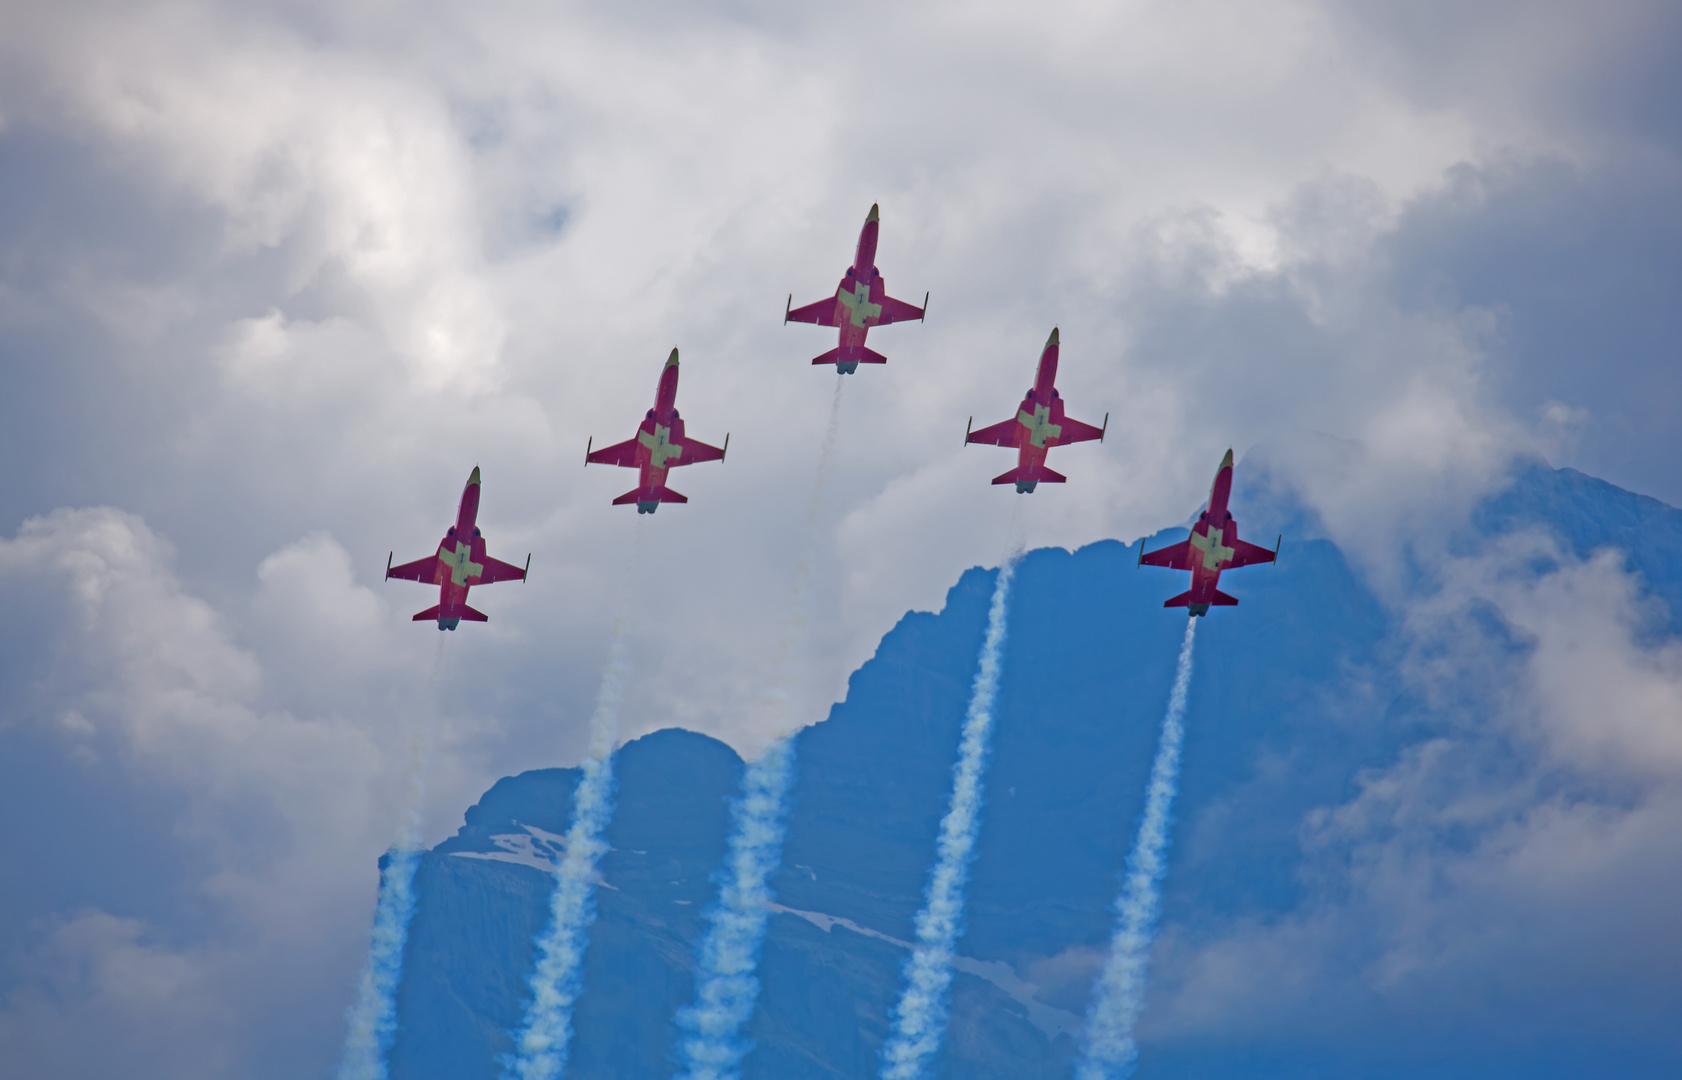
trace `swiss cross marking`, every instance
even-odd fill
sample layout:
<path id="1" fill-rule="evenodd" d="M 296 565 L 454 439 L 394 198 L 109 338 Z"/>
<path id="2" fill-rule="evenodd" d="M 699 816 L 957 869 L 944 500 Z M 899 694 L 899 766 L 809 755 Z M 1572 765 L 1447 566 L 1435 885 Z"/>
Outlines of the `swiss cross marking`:
<path id="1" fill-rule="evenodd" d="M 1191 546 L 1203 553 L 1203 565 L 1206 570 L 1219 570 L 1224 563 L 1230 562 L 1235 553 L 1235 548 L 1223 546 L 1224 530 L 1211 527 L 1206 534 L 1193 533 L 1189 540 Z"/>
<path id="2" fill-rule="evenodd" d="M 467 584 L 469 578 L 481 576 L 485 566 L 470 561 L 471 548 L 469 544 L 458 540 L 453 552 L 446 546 L 439 556 L 450 569 L 452 582 L 458 586 Z"/>
<path id="3" fill-rule="evenodd" d="M 1061 435 L 1062 426 L 1049 422 L 1050 406 L 1037 406 L 1031 415 L 1025 410 L 1019 410 L 1017 420 L 1028 428 L 1031 444 L 1042 449 Z"/>
<path id="4" fill-rule="evenodd" d="M 653 432 L 639 431 L 638 442 L 649 449 L 652 466 L 657 469 L 665 469 L 669 460 L 682 456 L 682 446 L 672 444 L 669 440 L 670 428 L 656 424 Z"/>
<path id="5" fill-rule="evenodd" d="M 882 305 L 869 302 L 869 286 L 863 282 L 857 282 L 852 292 L 840 292 L 839 301 L 850 310 L 850 321 L 856 326 L 863 327 L 867 325 L 867 320 L 871 318 L 879 318 L 882 311 Z"/>

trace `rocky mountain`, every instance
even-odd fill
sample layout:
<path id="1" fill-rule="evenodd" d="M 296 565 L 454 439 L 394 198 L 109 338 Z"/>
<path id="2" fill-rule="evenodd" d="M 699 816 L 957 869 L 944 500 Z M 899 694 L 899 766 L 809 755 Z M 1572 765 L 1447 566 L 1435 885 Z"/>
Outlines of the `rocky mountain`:
<path id="1" fill-rule="evenodd" d="M 1014 590 L 998 724 L 941 1076 L 965 1080 L 1067 1077 L 1089 984 L 1111 928 L 1110 904 L 1138 815 L 1185 617 L 1160 602 L 1185 587 L 1176 574 L 1135 567 L 1135 550 L 1112 540 L 1073 551 L 1037 550 L 1024 557 Z M 1246 536 L 1259 542 L 1290 526 L 1280 564 L 1232 575 L 1239 608 L 1217 610 L 1200 625 L 1173 858 L 1164 898 L 1164 927 L 1182 946 L 1225 926 L 1298 914 L 1324 889 L 1305 868 L 1302 822 L 1317 809 L 1349 800 L 1363 770 L 1390 765 L 1448 722 L 1402 675 L 1399 616 L 1375 597 L 1341 552 L 1288 497 L 1257 482 L 1233 506 Z M 846 699 L 799 737 L 799 774 L 763 965 L 747 1080 L 874 1077 L 945 799 L 995 571 L 977 568 L 960 577 L 939 613 L 909 612 L 850 680 Z M 569 1074 L 579 1080 L 646 1080 L 673 1075 L 673 1013 L 693 995 L 692 958 L 725 843 L 728 808 L 743 766 L 731 748 L 698 734 L 668 729 L 627 744 L 618 758 L 618 797 Z M 520 1014 L 550 886 L 547 864 L 564 830 L 576 770 L 547 768 L 500 780 L 467 814 L 462 830 L 424 856 L 399 1001 L 401 1027 L 390 1061 L 397 1080 L 494 1078 Z M 1623 548 L 1678 634 L 1682 608 L 1682 512 L 1571 471 L 1524 466 L 1454 539 L 1467 552 L 1518 529 L 1541 529 L 1578 558 L 1607 545 Z M 1214 1039 L 1151 1031 L 1147 1014 L 1140 1074 L 1156 1077 L 1276 1076 L 1491 1076 L 1488 1054 L 1442 1049 L 1479 1042 L 1463 1029 L 1441 1044 L 1415 1020 L 1389 1034 L 1380 1016 L 1356 1035 L 1282 1045 L 1249 1035 Z M 1530 1076 L 1565 1076 L 1590 1035 L 1563 1030 L 1503 1057 Z M 1637 1049 L 1620 1076 L 1670 1076 L 1672 1045 Z M 1185 535 L 1168 529 L 1152 545 Z"/>

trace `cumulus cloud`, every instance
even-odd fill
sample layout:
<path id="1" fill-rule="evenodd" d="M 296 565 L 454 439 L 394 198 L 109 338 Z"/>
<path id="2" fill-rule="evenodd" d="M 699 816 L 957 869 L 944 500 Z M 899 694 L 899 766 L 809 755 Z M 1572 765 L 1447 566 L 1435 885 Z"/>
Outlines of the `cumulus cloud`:
<path id="1" fill-rule="evenodd" d="M 43 927 L 42 941 L 21 959 L 21 986 L 10 993 L 0 1014 L 0 1037 L 10 1068 L 38 1075 L 94 1075 L 123 1068 L 124 1062 L 143 1061 L 149 1074 L 200 1077 L 225 1075 L 236 1056 L 238 1012 L 214 987 L 214 959 L 194 951 L 178 951 L 161 942 L 139 921 L 95 911 L 55 920 Z"/>
<path id="2" fill-rule="evenodd" d="M 14 112 L 103 146 L 130 186 L 169 191 L 219 232 L 168 293 L 193 295 L 211 274 L 232 280 L 177 328 L 196 357 L 179 376 L 208 387 L 160 442 L 170 506 L 192 505 L 193 485 L 229 490 L 245 557 L 218 566 L 224 581 L 266 553 L 282 521 L 335 529 L 370 572 L 373 552 L 434 529 L 468 467 L 485 465 L 492 540 L 549 551 L 532 585 L 543 635 L 599 657 L 607 603 L 597 568 L 620 541 L 604 505 L 619 481 L 576 467 L 585 436 L 615 437 L 641 413 L 665 349 L 684 348 L 683 408 L 694 429 L 737 432 L 728 466 L 683 474 L 696 502 L 653 523 L 716 565 L 741 614 L 706 601 L 641 632 L 661 661 L 628 702 L 630 732 L 678 718 L 731 736 L 742 690 L 765 682 L 766 611 L 787 590 L 768 554 L 788 547 L 826 395 L 803 361 L 825 347 L 818 334 L 774 325 L 776 302 L 832 288 L 869 202 L 885 204 L 882 263 L 893 289 L 936 293 L 934 322 L 883 332 L 891 378 L 854 380 L 834 501 L 836 579 L 819 590 L 827 611 L 800 697 L 814 719 L 901 609 L 931 606 L 963 566 L 996 559 L 1015 507 L 982 482 L 999 470 L 953 435 L 965 418 L 1009 411 L 1053 322 L 1065 331 L 1064 390 L 1076 415 L 1112 415 L 1112 446 L 1081 450 L 1080 484 L 1030 507 L 1029 543 L 1069 543 L 1145 531 L 1183 514 L 1221 454 L 1301 427 L 1367 442 L 1376 466 L 1428 493 L 1466 473 L 1476 489 L 1517 435 L 1484 377 L 1487 316 L 1480 307 L 1412 310 L 1396 302 L 1378 246 L 1410 204 L 1487 143 L 1505 154 L 1554 149 L 1461 108 L 1415 102 L 1410 84 L 1363 70 L 1348 13 L 1311 4 L 1079 7 L 1025 26 L 1017 9 L 877 9 L 878 47 L 861 57 L 802 14 L 728 21 L 673 10 L 659 32 L 641 18 L 580 12 L 489 11 L 400 26 L 341 12 L 97 9 L 19 22 Z M 679 596 L 682 571 L 649 566 L 647 596 Z M 88 305 L 126 283 L 104 272 L 81 288 Z M 718 633 L 683 632 L 704 610 Z"/>
<path id="3" fill-rule="evenodd" d="M 146 786 L 178 794 L 174 809 L 141 826 L 192 852 L 178 914 L 156 913 L 157 924 L 106 909 L 37 914 L 39 938 L 15 975 L 0 1031 L 8 1062 L 42 1073 L 89 1074 L 136 1066 L 146 1075 L 222 1075 L 263 1070 L 245 1059 L 258 1036 L 246 1027 L 272 1012 L 323 1019 L 339 1010 L 309 1001 L 336 978 L 348 987 L 365 930 L 362 899 L 373 889 L 372 858 L 395 834 L 408 758 L 407 730 L 436 718 L 437 704 L 424 698 L 425 667 L 379 646 L 392 612 L 350 581 L 345 553 L 326 536 L 312 536 L 278 553 L 262 565 L 255 611 L 267 630 L 267 667 L 239 641 L 230 621 L 183 588 L 172 571 L 173 552 L 143 521 L 118 510 L 61 511 L 26 523 L 16 538 L 0 542 L 0 587 L 33 612 L 29 633 L 38 644 L 19 658 L 23 671 L 50 672 L 44 685 L 13 678 L 4 709 L 12 726 L 60 726 L 85 747 L 104 747 Z M 319 1046 L 273 1066 L 277 1076 L 322 1053 Z M 103 1032 L 97 1041 L 74 1036 L 89 1027 Z M 61 853 L 76 860 L 74 842 Z"/>
<path id="4" fill-rule="evenodd" d="M 1483 1046 L 1523 1047 L 1536 1032 L 1565 1022 L 1585 1040 L 1617 1042 L 1676 1004 L 1675 965 L 1682 959 L 1667 900 L 1682 881 L 1670 839 L 1682 824 L 1682 773 L 1676 756 L 1682 733 L 1682 662 L 1641 582 L 1612 550 L 1575 560 L 1544 535 L 1526 532 L 1497 537 L 1475 555 L 1445 561 L 1440 591 L 1406 608 L 1407 683 L 1443 725 L 1439 733 L 1403 747 L 1393 764 L 1365 770 L 1350 800 L 1313 811 L 1300 825 L 1305 902 L 1274 919 L 1251 914 L 1171 940 L 1154 1032 L 1163 1038 L 1289 1039 L 1310 1016 L 1350 1034 L 1396 1014 L 1477 1033 Z"/>
<path id="5" fill-rule="evenodd" d="M 403 718 L 433 707 L 441 718 L 431 807 L 459 809 L 488 776 L 576 759 L 617 604 L 615 569 L 638 551 L 628 625 L 637 669 L 623 730 L 630 735 L 676 722 L 752 746 L 833 381 L 806 364 L 830 344 L 811 328 L 777 326 L 777 305 L 831 290 L 868 206 L 880 202 L 880 265 L 896 295 L 933 292 L 930 321 L 872 337 L 890 365 L 849 378 L 840 441 L 821 515 L 820 574 L 794 707 L 816 721 L 906 607 L 935 607 L 962 568 L 996 560 L 1014 538 L 1071 546 L 1184 518 L 1226 447 L 1264 445 L 1330 532 L 1394 592 L 1399 566 L 1424 552 L 1517 454 L 1584 446 L 1590 461 L 1673 461 L 1678 446 L 1652 351 L 1613 349 L 1587 400 L 1586 379 L 1525 379 L 1551 278 L 1509 304 L 1502 282 L 1561 207 L 1625 204 L 1633 238 L 1674 203 L 1663 111 L 1601 124 L 1632 85 L 1672 65 L 1663 5 L 873 4 L 853 8 L 871 46 L 836 35 L 832 18 L 785 5 L 464 8 L 400 19 L 377 5 L 6 5 L 0 34 L 0 349 L 16 363 L 0 441 L 17 539 L 6 542 L 6 600 L 54 629 L 14 654 L 53 657 L 16 681 L 4 731 L 89 782 L 99 776 L 114 811 L 147 802 L 172 855 L 161 887 L 211 898 L 220 920 L 261 925 L 290 986 L 320 998 L 301 1044 L 326 1057 L 338 1038 L 336 985 L 347 986 L 385 843 Z M 481 516 L 493 554 L 534 553 L 532 580 L 485 601 L 493 621 L 452 637 L 436 695 L 424 691 L 437 642 L 406 615 L 427 605 L 418 589 L 376 584 L 381 557 L 417 558 L 444 528 L 469 469 L 485 469 Z M 733 433 L 726 465 L 682 470 L 690 502 L 652 520 L 606 504 L 629 483 L 581 463 L 586 438 L 623 438 L 647 406 L 666 352 L 682 349 L 680 407 L 702 439 Z M 1053 324 L 1064 331 L 1060 380 L 1072 416 L 1110 418 L 1109 440 L 1064 451 L 1072 483 L 1024 499 L 985 483 L 1004 467 L 962 424 L 1008 415 Z M 1665 706 L 1673 658 L 1625 651 L 1594 661 Z M 1615 627 L 1635 602 L 1591 575 L 1550 600 Z M 1575 661 L 1592 655 L 1531 599 L 1506 597 L 1515 624 Z M 1538 722 L 1561 749 L 1632 761 L 1625 739 Z M 156 900 L 122 948 L 176 950 Z M 1609 286 L 1580 321 L 1662 307 Z M 1628 280 L 1675 280 L 1662 244 Z M 257 1035 L 230 1034 L 227 1053 L 248 1074 Z M 1593 227 L 1549 263 L 1574 268 L 1599 234 Z M 74 903 L 28 940 L 38 946 L 81 917 Z"/>

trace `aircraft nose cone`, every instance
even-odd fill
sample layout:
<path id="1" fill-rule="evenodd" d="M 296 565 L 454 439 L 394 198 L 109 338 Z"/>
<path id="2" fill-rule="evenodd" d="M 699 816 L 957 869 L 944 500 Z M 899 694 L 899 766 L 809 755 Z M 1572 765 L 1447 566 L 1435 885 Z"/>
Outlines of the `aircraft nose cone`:
<path id="1" fill-rule="evenodd" d="M 1047 341 L 1047 347 L 1054 346 L 1059 344 L 1059 329 L 1054 327 Z"/>
<path id="2" fill-rule="evenodd" d="M 471 485 L 477 485 L 481 483 L 481 474 L 479 466 L 475 466 L 472 471 L 468 483 Z"/>
<path id="3" fill-rule="evenodd" d="M 1223 469 L 1229 468 L 1233 466 L 1233 451 L 1229 448 L 1226 452 L 1220 467 Z"/>
<path id="4" fill-rule="evenodd" d="M 879 205 L 874 203 L 871 208 L 867 217 L 867 223 L 879 221 Z"/>
<path id="5" fill-rule="evenodd" d="M 667 362 L 667 366 L 677 366 L 679 362 L 679 350 L 674 346 L 669 356 Z"/>

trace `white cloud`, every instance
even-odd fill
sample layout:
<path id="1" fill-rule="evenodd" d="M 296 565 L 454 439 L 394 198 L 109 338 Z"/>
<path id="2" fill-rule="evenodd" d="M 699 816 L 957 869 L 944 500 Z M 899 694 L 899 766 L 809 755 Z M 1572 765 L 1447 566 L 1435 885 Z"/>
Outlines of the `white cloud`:
<path id="1" fill-rule="evenodd" d="M 1163 953 L 1166 986 L 1151 1021 L 1160 1038 L 1290 1037 L 1310 1016 L 1345 1029 L 1400 1011 L 1474 1023 L 1490 1047 L 1523 1040 L 1565 1008 L 1590 1030 L 1618 1030 L 1618 1014 L 1674 998 L 1674 969 L 1682 957 L 1667 898 L 1682 882 L 1671 839 L 1682 825 L 1682 654 L 1676 641 L 1653 636 L 1655 611 L 1613 550 L 1577 562 L 1538 533 L 1495 538 L 1482 552 L 1443 563 L 1440 592 L 1406 611 L 1410 688 L 1430 702 L 1443 734 L 1404 749 L 1395 764 L 1363 772 L 1353 799 L 1314 811 L 1302 824 L 1306 903 L 1274 920 L 1238 919 L 1213 932 L 1170 934 Z"/>
<path id="2" fill-rule="evenodd" d="M 433 821 L 450 821 L 490 775 L 565 760 L 579 745 L 621 580 L 628 580 L 635 676 L 623 723 L 629 735 L 679 722 L 752 747 L 792 584 L 793 561 L 834 376 L 807 367 L 828 335 L 776 324 L 776 303 L 822 296 L 844 269 L 866 206 L 883 204 L 882 269 L 897 296 L 933 292 L 930 321 L 873 336 L 892 363 L 848 378 L 834 478 L 820 512 L 819 581 L 796 707 L 815 720 L 903 609 L 934 606 L 964 567 L 1001 558 L 1013 537 L 1071 547 L 1184 519 L 1226 448 L 1267 443 L 1344 545 L 1383 583 L 1407 544 L 1421 550 L 1539 436 L 1503 410 L 1487 364 L 1499 313 L 1398 300 L 1383 252 L 1412 199 L 1437 190 L 1451 166 L 1614 153 L 1616 145 L 1557 109 L 1550 71 L 1593 87 L 1621 64 L 1644 26 L 1562 5 L 1535 23 L 1505 7 L 1453 16 L 1441 34 L 1394 34 L 1399 6 L 1199 3 L 866 5 L 847 9 L 860 34 L 838 33 L 831 13 L 776 6 L 458 7 L 401 19 L 382 5 L 7 5 L 0 45 L 0 133 L 64 146 L 157 230 L 86 237 L 45 217 L 44 267 L 0 275 L 0 336 L 27 327 L 47 295 L 101 331 L 66 335 L 64 413 L 139 383 L 155 395 L 113 407 L 135 430 L 91 437 L 126 510 L 65 512 L 37 520 L 0 550 L 12 591 L 36 573 L 64 589 L 44 604 L 65 622 L 49 713 L 69 751 L 88 759 L 114 751 L 143 782 L 186 794 L 185 836 L 218 863 L 199 887 L 279 951 L 325 925 L 292 974 L 318 991 L 353 966 L 377 851 L 394 826 L 410 732 L 397 717 L 454 701 L 435 756 Z M 439 640 L 406 618 L 429 602 L 405 584 L 374 587 L 381 550 L 412 559 L 430 549 L 475 463 L 486 472 L 482 525 L 499 557 L 534 553 L 532 583 L 491 591 L 491 622 Z M 733 435 L 728 463 L 685 470 L 674 483 L 694 501 L 645 520 L 607 505 L 630 475 L 579 466 L 587 437 L 623 439 L 649 402 L 660 360 L 674 343 L 683 350 L 682 411 L 697 437 Z M 1052 324 L 1063 329 L 1062 390 L 1077 418 L 1112 417 L 1105 445 L 1058 451 L 1071 483 L 1023 497 L 987 485 L 1007 456 L 960 446 L 960 426 L 1009 414 Z M 1634 708 L 1666 708 L 1674 658 L 1599 651 L 1562 621 L 1513 598 L 1513 619 L 1599 679 L 1627 678 Z M 1601 733 L 1554 719 L 1561 752 L 1668 761 L 1668 736 L 1620 721 Z M 1556 600 L 1615 630 L 1628 613 L 1587 577 Z M 1303 430 L 1352 442 L 1337 458 L 1295 441 Z M 335 1040 L 336 1004 L 310 1039 Z M 1564 717 L 1585 707 L 1554 687 Z"/>
<path id="3" fill-rule="evenodd" d="M 661 612 L 633 631 L 662 660 L 643 666 L 630 709 L 742 739 L 756 738 L 734 695 L 761 684 L 785 601 L 828 381 L 804 361 L 827 346 L 810 327 L 778 328 L 774 307 L 789 291 L 804 299 L 833 287 L 870 201 L 882 201 L 882 263 L 891 287 L 934 292 L 933 322 L 882 331 L 888 367 L 852 378 L 825 532 L 842 536 L 815 641 L 804 716 L 820 716 L 877 638 L 906 606 L 935 606 L 945 585 L 973 561 L 996 562 L 1019 512 L 1029 543 L 1076 545 L 1182 517 L 1228 444 L 1242 448 L 1298 427 L 1367 442 L 1395 480 L 1432 495 L 1459 471 L 1477 488 L 1510 437 L 1483 390 L 1476 316 L 1400 313 L 1369 253 L 1406 201 L 1502 131 L 1475 132 L 1457 110 L 1420 107 L 1349 60 L 1342 24 L 1320 5 L 1067 6 L 1059 15 L 1002 7 L 874 7 L 872 50 L 837 41 L 828 21 L 788 15 L 759 26 L 672 9 L 662 16 L 529 9 L 442 13 L 401 27 L 352 13 L 110 9 L 35 18 L 29 102 L 44 122 L 68 122 L 135 170 L 137 182 L 181 190 L 224 223 L 227 246 L 195 275 L 277 255 L 285 273 L 253 284 L 183 376 L 215 388 L 191 414 L 172 460 L 212 490 L 264 478 L 259 513 L 330 526 L 356 550 L 393 549 L 446 516 L 463 474 L 485 465 L 493 543 L 539 550 L 533 592 L 543 597 L 532 637 L 599 643 L 610 615 L 593 584 L 582 597 L 536 583 L 591 582 L 610 558 L 620 532 L 604 503 L 629 483 L 576 468 L 586 436 L 618 438 L 646 406 L 660 356 L 678 343 L 687 361 L 681 398 L 692 431 L 734 434 L 732 460 L 720 469 L 684 471 L 691 507 L 668 508 L 648 527 L 686 559 L 652 559 L 641 588 Z M 1067 452 L 1074 482 L 1021 507 L 974 448 L 960 458 L 965 416 L 1006 414 L 1052 324 L 1065 335 L 1062 384 L 1076 416 L 1113 415 L 1109 445 Z M 1200 349 L 1200 327 L 1213 307 L 1231 339 Z M 711 566 L 719 594 L 687 587 L 697 563 Z M 1259 338 L 1247 324 L 1258 317 L 1303 325 Z"/>
<path id="4" fill-rule="evenodd" d="M 193 1078 L 226 1075 L 236 1057 L 238 1012 L 227 998 L 217 994 L 205 955 L 179 952 L 155 940 L 140 922 L 90 910 L 47 926 L 40 945 L 22 960 L 26 983 L 8 995 L 0 1012 L 0 1044 L 15 1075 L 110 1075 L 139 1060 L 150 1074 Z"/>
<path id="5" fill-rule="evenodd" d="M 278 1008 L 297 1013 L 301 1000 L 352 978 L 377 856 L 399 829 L 414 738 L 440 723 L 424 664 L 392 647 L 394 612 L 351 579 L 346 553 L 326 535 L 312 535 L 264 560 L 253 613 L 267 663 L 237 642 L 228 620 L 181 588 L 170 567 L 172 552 L 141 520 L 118 511 L 92 508 L 30 520 L 13 540 L 0 541 L 0 588 L 55 597 L 37 630 L 45 652 L 38 666 L 55 674 L 46 705 L 83 749 L 104 736 L 146 787 L 180 793 L 180 815 L 152 826 L 193 850 L 200 876 L 180 886 L 205 912 L 193 931 L 163 931 L 115 911 L 74 912 L 42 929 L 41 943 L 2 1013 L 0 1057 L 83 1075 L 132 1059 L 142 1075 L 211 1076 L 241 1070 L 247 1035 L 226 1027 Z M 444 770 L 443 821 L 489 780 L 454 765 Z M 97 1046 L 63 1046 L 77 1026 L 100 1029 Z M 330 1004 L 303 1008 L 305 1014 L 336 1016 Z"/>

